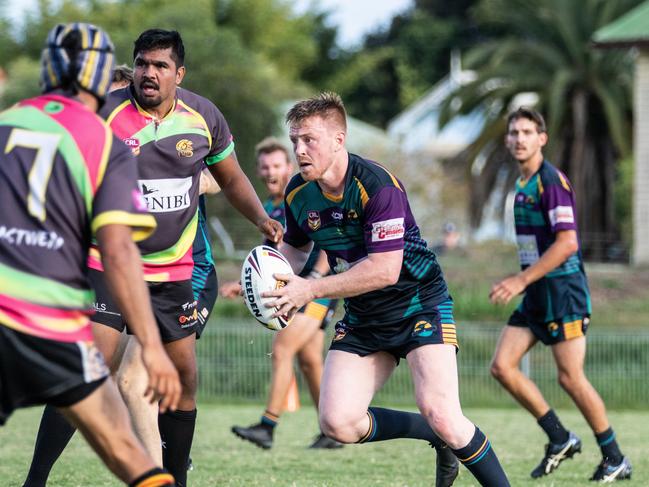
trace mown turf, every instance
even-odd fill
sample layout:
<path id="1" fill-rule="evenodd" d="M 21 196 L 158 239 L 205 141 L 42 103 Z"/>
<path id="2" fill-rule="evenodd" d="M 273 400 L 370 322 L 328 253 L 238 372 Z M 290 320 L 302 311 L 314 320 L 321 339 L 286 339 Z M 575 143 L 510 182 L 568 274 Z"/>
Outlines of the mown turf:
<path id="1" fill-rule="evenodd" d="M 228 431 L 233 424 L 246 425 L 257 420 L 262 406 L 209 404 L 200 404 L 199 421 L 192 455 L 196 469 L 188 474 L 191 486 L 364 486 L 434 486 L 434 453 L 426 443 L 412 440 L 402 440 L 364 445 L 353 445 L 337 451 L 314 451 L 306 448 L 317 432 L 315 413 L 311 407 L 303 406 L 298 412 L 285 414 L 277 431 L 273 450 L 263 451 L 237 438 Z M 593 486 L 588 480 L 599 460 L 599 454 L 593 437 L 583 420 L 575 410 L 559 411 L 562 421 L 583 438 L 584 452 L 561 466 L 559 470 L 545 480 L 531 481 L 529 472 L 541 458 L 545 438 L 530 416 L 520 410 L 497 410 L 475 409 L 466 412 L 488 434 L 514 486 L 554 487 L 559 486 Z M 28 467 L 41 410 L 36 408 L 17 412 L 0 432 L 0 486 L 20 486 Z M 75 437 L 54 469 L 49 486 L 113 486 L 120 485 L 99 462 L 83 441 Z M 649 412 L 612 412 L 610 416 L 625 454 L 631 458 L 634 468 L 634 479 L 621 485 L 649 486 L 649 462 L 646 455 L 649 433 Z M 459 487 L 478 486 L 464 468 L 455 484 Z"/>

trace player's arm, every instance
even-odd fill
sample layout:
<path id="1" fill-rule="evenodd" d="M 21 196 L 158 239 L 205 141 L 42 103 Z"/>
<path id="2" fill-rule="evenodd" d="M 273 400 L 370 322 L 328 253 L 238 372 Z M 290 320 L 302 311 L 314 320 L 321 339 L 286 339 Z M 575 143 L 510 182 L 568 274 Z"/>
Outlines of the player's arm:
<path id="1" fill-rule="evenodd" d="M 176 409 L 180 396 L 181 388 L 178 373 L 164 350 L 150 304 L 149 293 L 143 278 L 140 253 L 132 239 L 130 226 L 118 224 L 110 224 L 99 227 L 96 235 L 105 271 L 104 275 L 110 291 L 123 315 L 142 346 L 142 357 L 149 376 L 149 383 L 146 394 L 151 396 L 151 401 L 161 399 L 160 404 L 161 411 Z"/>
<path id="2" fill-rule="evenodd" d="M 330 269 L 326 253 L 324 250 L 319 250 L 318 257 L 308 277 L 313 278 L 320 278 L 329 274 Z"/>
<path id="3" fill-rule="evenodd" d="M 317 279 L 303 279 L 296 275 L 277 274 L 276 278 L 287 282 L 286 286 L 279 289 L 261 294 L 267 297 L 274 297 L 279 298 L 266 306 L 271 307 L 279 306 L 279 309 L 275 316 L 287 314 L 290 316 L 307 303 L 319 298 L 337 298 L 352 297 L 392 285 L 398 281 L 401 270 L 403 257 L 403 249 L 369 254 L 367 258 L 354 265 L 346 272 Z M 284 256 L 286 251 L 283 247 Z"/>
<path id="4" fill-rule="evenodd" d="M 288 261 L 294 273 L 299 274 L 302 270 L 307 262 L 314 245 L 312 241 L 310 241 L 302 247 L 295 247 L 282 241 L 279 246 L 278 249 L 285 257 Z"/>
<path id="5" fill-rule="evenodd" d="M 233 152 L 218 163 L 209 165 L 209 169 L 231 205 L 256 226 L 267 239 L 273 242 L 279 242 L 283 235 L 283 229 L 280 223 L 268 217 L 252 185 L 238 163 Z"/>
<path id="6" fill-rule="evenodd" d="M 201 172 L 200 176 L 199 185 L 199 194 L 201 195 L 205 194 L 210 195 L 218 194 L 221 190 L 218 184 L 208 169 L 204 168 Z"/>
<path id="7" fill-rule="evenodd" d="M 517 295 L 524 291 L 527 286 L 543 277 L 566 261 L 572 255 L 579 249 L 578 244 L 577 235 L 575 230 L 564 230 L 556 233 L 555 241 L 541 256 L 539 260 L 514 276 L 509 277 L 495 284 L 492 288 L 489 296 L 492 303 L 505 304 Z"/>

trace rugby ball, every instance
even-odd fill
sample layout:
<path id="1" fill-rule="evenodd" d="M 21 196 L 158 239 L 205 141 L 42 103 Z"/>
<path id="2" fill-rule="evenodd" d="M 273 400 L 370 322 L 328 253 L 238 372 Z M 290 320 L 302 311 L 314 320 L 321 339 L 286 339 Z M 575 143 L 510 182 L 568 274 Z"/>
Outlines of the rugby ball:
<path id="1" fill-rule="evenodd" d="M 265 245 L 261 245 L 252 249 L 243 262 L 241 273 L 241 284 L 246 305 L 253 316 L 258 321 L 264 326 L 269 329 L 278 331 L 288 326 L 289 322 L 286 316 L 271 317 L 277 311 L 277 307 L 269 308 L 264 305 L 277 298 L 261 298 L 261 293 L 277 289 L 285 284 L 283 281 L 277 281 L 272 275 L 277 274 L 293 274 L 290 264 L 280 252 L 271 247 Z"/>

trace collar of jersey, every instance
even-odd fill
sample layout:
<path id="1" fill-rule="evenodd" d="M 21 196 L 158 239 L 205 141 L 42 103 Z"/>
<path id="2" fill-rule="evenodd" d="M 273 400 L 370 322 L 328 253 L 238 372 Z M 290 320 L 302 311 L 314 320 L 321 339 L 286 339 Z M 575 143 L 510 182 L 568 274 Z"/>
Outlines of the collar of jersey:
<path id="1" fill-rule="evenodd" d="M 140 114 L 147 118 L 161 122 L 165 120 L 173 115 L 176 109 L 177 105 L 177 96 L 174 97 L 173 105 L 167 114 L 161 119 L 157 119 L 143 108 L 139 105 L 134 95 L 131 92 L 131 98 L 134 105 Z"/>

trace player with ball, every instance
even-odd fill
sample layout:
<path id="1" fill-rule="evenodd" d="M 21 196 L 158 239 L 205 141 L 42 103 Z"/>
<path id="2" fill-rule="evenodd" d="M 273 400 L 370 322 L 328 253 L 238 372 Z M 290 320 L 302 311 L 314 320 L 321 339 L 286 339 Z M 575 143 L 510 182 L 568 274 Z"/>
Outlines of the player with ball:
<path id="1" fill-rule="evenodd" d="M 436 486 L 451 486 L 458 472 L 456 456 L 483 486 L 508 487 L 509 482 L 487 437 L 463 415 L 460 404 L 456 358 L 457 342 L 451 299 L 435 256 L 423 239 L 410 209 L 405 189 L 399 180 L 379 164 L 346 152 L 346 113 L 340 97 L 332 92 L 323 94 L 297 103 L 289 111 L 286 118 L 300 173 L 292 178 L 285 192 L 286 231 L 279 249 L 297 274 L 302 268 L 315 242 L 324 251 L 335 274 L 310 281 L 293 274 L 275 275 L 287 284 L 261 296 L 277 298 L 266 306 L 277 309 L 274 316 L 291 315 L 307 303 L 319 298 L 345 298 L 345 316 L 336 326 L 333 340 L 326 358 L 319 403 L 320 426 L 325 434 L 343 443 L 361 443 L 402 438 L 428 440 L 438 451 Z M 382 387 L 402 358 L 406 358 L 414 381 L 416 401 L 420 414 L 369 406 L 374 394 Z"/>

